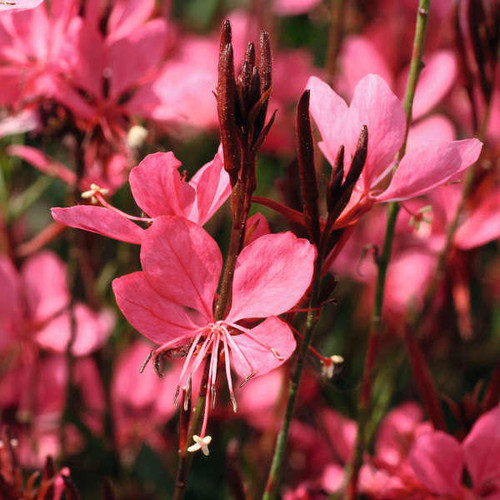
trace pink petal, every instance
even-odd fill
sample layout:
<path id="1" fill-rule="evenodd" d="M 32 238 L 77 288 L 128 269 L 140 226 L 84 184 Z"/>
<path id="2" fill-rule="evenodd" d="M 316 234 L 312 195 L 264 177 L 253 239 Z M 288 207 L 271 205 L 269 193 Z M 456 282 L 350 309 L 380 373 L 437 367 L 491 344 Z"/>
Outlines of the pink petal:
<path id="1" fill-rule="evenodd" d="M 463 447 L 467 468 L 472 480 L 475 492 L 479 495 L 483 487 L 486 491 L 488 485 L 500 482 L 500 406 L 481 416 L 476 422 L 467 437 L 463 443 Z"/>
<path id="2" fill-rule="evenodd" d="M 369 74 L 357 83 L 350 107 L 349 124 L 339 123 L 340 127 L 350 127 L 349 134 L 346 138 L 346 158 L 349 158 L 349 154 L 354 154 L 355 149 L 362 126 L 366 125 L 368 129 L 368 153 L 363 175 L 366 190 L 370 188 L 372 183 L 389 167 L 400 148 L 404 138 L 406 118 L 402 104 L 383 79 L 377 75 Z"/>
<path id="3" fill-rule="evenodd" d="M 93 97 L 99 99 L 103 99 L 103 77 L 107 63 L 107 52 L 103 37 L 98 31 L 98 28 L 87 24 L 83 24 L 80 30 L 78 38 L 78 49 L 74 66 L 73 65 L 74 79 L 76 85 L 89 93 Z"/>
<path id="4" fill-rule="evenodd" d="M 105 311 L 97 313 L 93 311 L 86 305 L 79 303 L 75 305 L 74 311 L 76 323 L 76 336 L 72 348 L 72 352 L 74 356 L 85 356 L 93 352 L 103 346 L 109 335 L 114 324 L 114 315 L 109 311 Z M 63 313 L 58 315 L 38 332 L 36 336 L 37 343 L 44 348 L 63 354 L 66 351 L 71 334 L 71 314 L 67 308 Z"/>
<path id="5" fill-rule="evenodd" d="M 102 207 L 81 205 L 67 208 L 52 208 L 51 211 L 54 220 L 68 226 L 81 229 L 122 241 L 135 244 L 141 244 L 144 230 L 136 224 L 122 216 L 112 210 Z"/>
<path id="6" fill-rule="evenodd" d="M 189 219 L 194 222 L 200 225 L 204 225 L 228 198 L 231 193 L 231 188 L 229 176 L 225 170 L 221 154 L 217 153 L 213 160 L 202 167 L 193 177 L 189 183 L 196 190 L 196 204 L 194 205 L 195 211 L 189 215 Z"/>
<path id="7" fill-rule="evenodd" d="M 65 307 L 69 305 L 70 296 L 67 284 L 67 272 L 65 263 L 55 254 L 50 251 L 44 251 L 27 260 L 22 267 L 21 274 L 25 294 L 25 298 L 31 319 L 38 322 L 44 322 L 56 314 L 60 313 Z"/>
<path id="8" fill-rule="evenodd" d="M 147 274 L 147 278 L 160 294 L 178 303 L 197 310 L 203 314 L 208 321 L 213 320 L 213 303 L 217 288 L 222 267 L 222 255 L 216 243 L 207 232 L 198 225 L 180 217 L 159 217 L 145 233 L 141 250 L 141 261 L 143 269 Z"/>
<path id="9" fill-rule="evenodd" d="M 385 60 L 375 46 L 371 43 L 369 39 L 363 36 L 349 36 L 343 41 L 341 56 L 340 54 L 342 71 L 340 86 L 348 96 L 352 96 L 356 85 L 362 78 L 369 74 L 377 74 L 392 87 L 392 73 Z"/>
<path id="10" fill-rule="evenodd" d="M 15 115 L 9 116 L 1 120 L 0 121 L 0 137 L 16 134 L 20 134 L 38 129 L 42 126 L 38 112 L 31 109 L 26 109 Z"/>
<path id="11" fill-rule="evenodd" d="M 496 188 L 486 199 L 481 200 L 480 206 L 476 208 L 459 228 L 455 236 L 455 245 L 460 248 L 466 250 L 481 246 L 500 237 L 500 189 Z"/>
<path id="12" fill-rule="evenodd" d="M 158 153 L 148 155 L 140 164 L 131 171 L 129 179 L 131 190 L 136 201 L 143 211 L 151 217 L 157 217 L 163 215 L 187 215 L 191 209 L 195 199 L 195 190 L 187 183 L 181 179 L 178 169 L 181 165 L 172 152 Z"/>
<path id="13" fill-rule="evenodd" d="M 412 110 L 412 118 L 416 120 L 434 108 L 446 95 L 454 85 L 458 70 L 456 56 L 452 51 L 443 50 L 435 53 L 424 59 L 424 67 L 419 78 Z M 399 87 L 401 90 L 400 95 L 404 95 L 408 77 L 408 69 L 401 78 Z"/>
<path id="14" fill-rule="evenodd" d="M 272 8 L 274 12 L 278 15 L 284 16 L 299 15 L 307 12 L 319 4 L 321 0 L 273 0 L 272 4 Z"/>
<path id="15" fill-rule="evenodd" d="M 433 142 L 452 142 L 456 137 L 456 132 L 453 124 L 449 119 L 441 115 L 433 115 L 428 118 L 420 121 L 415 125 L 410 128 L 407 145 L 407 151 L 423 146 L 427 146 Z"/>
<path id="16" fill-rule="evenodd" d="M 450 179 L 464 170 L 476 161 L 481 151 L 482 143 L 476 139 L 457 141 L 421 146 L 407 152 L 395 173 L 388 189 L 375 199 L 379 201 L 400 201 L 427 193 Z"/>
<path id="17" fill-rule="evenodd" d="M 139 31 L 143 29 L 143 24 L 152 15 L 154 8 L 154 0 L 122 0 L 118 2 L 114 2 L 113 7 L 108 22 L 108 29 L 110 33 L 108 40 L 113 41 L 129 35 L 139 28 Z"/>
<path id="18" fill-rule="evenodd" d="M 417 430 L 423 419 L 423 412 L 421 407 L 417 404 L 413 402 L 407 402 L 390 411 L 384 419 L 378 430 L 376 445 L 376 455 L 386 463 L 395 467 L 401 464 L 406 458 L 408 454 Z"/>
<path id="19" fill-rule="evenodd" d="M 256 327 L 250 330 L 251 336 L 258 340 L 256 341 L 244 334 L 233 336 L 233 339 L 239 347 L 252 367 L 249 366 L 235 350 L 231 350 L 231 366 L 242 378 L 246 378 L 252 373 L 252 368 L 256 371 L 259 376 L 267 373 L 282 365 L 292 354 L 296 347 L 296 341 L 290 328 L 287 324 L 276 317 L 270 317 Z M 262 345 L 262 343 L 272 347 L 276 355 L 268 348 Z"/>
<path id="20" fill-rule="evenodd" d="M 245 235 L 245 240 L 244 245 L 246 246 L 263 236 L 271 233 L 268 222 L 264 215 L 258 212 L 248 218 L 247 223 Z"/>
<path id="21" fill-rule="evenodd" d="M 327 409 L 321 413 L 322 426 L 325 430 L 331 446 L 336 456 L 345 464 L 352 458 L 357 431 L 357 426 L 356 422 L 348 418 L 333 410 Z"/>
<path id="22" fill-rule="evenodd" d="M 344 144 L 347 148 L 345 137 L 346 135 L 345 131 L 348 112 L 348 108 L 344 100 L 333 91 L 330 86 L 317 77 L 311 77 L 307 83 L 306 88 L 310 89 L 310 112 L 321 134 L 323 141 L 323 151 L 329 162 L 333 164 L 340 146 Z"/>
<path id="23" fill-rule="evenodd" d="M 38 169 L 43 173 L 47 175 L 59 178 L 68 184 L 73 185 L 76 179 L 75 174 L 64 165 L 58 161 L 50 158 L 37 149 L 28 146 L 14 145 L 8 147 L 7 150 L 8 154 L 12 156 L 18 156 Z"/>
<path id="24" fill-rule="evenodd" d="M 246 318 L 258 318 L 281 314 L 287 311 L 296 304 L 306 291 L 312 278 L 316 251 L 314 246 L 304 239 L 299 239 L 290 232 L 276 234 L 271 234 L 263 236 L 244 248 L 238 257 L 234 274 L 232 304 L 227 320 L 233 322 Z"/>
<path id="25" fill-rule="evenodd" d="M 0 283 L 3 283 L 0 287 L 0 353 L 2 348 L 12 340 L 11 335 L 19 329 L 22 325 L 24 315 L 23 310 L 21 283 L 17 272 L 10 260 L 3 256 L 0 256 Z"/>
<path id="26" fill-rule="evenodd" d="M 163 297 L 152 287 L 143 272 L 137 272 L 115 279 L 112 284 L 118 306 L 132 326 L 144 336 L 159 344 L 176 339 L 180 339 L 191 336 L 202 325 L 197 322 L 194 314 L 183 307 Z"/>
<path id="27" fill-rule="evenodd" d="M 445 433 L 440 431 L 436 431 L 423 434 L 417 438 L 410 454 L 410 463 L 417 477 L 431 493 L 442 495 L 460 496 L 461 490 L 461 483 L 464 461 L 463 453 L 460 445 L 456 439 Z"/>
<path id="28" fill-rule="evenodd" d="M 119 39 L 109 47 L 109 67 L 111 71 L 110 90 L 110 97 L 117 100 L 121 94 L 150 74 L 161 62 L 165 51 L 166 37 L 166 27 L 164 21 L 159 18 L 144 25 L 137 31 L 124 38 Z"/>

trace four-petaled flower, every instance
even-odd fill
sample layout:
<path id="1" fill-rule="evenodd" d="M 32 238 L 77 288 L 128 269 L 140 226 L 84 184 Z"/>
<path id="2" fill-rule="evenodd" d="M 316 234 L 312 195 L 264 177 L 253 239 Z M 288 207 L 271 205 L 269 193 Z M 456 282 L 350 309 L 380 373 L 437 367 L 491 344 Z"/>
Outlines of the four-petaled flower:
<path id="1" fill-rule="evenodd" d="M 243 382 L 255 376 L 265 374 L 282 364 L 294 351 L 296 343 L 289 325 L 277 317 L 294 306 L 306 292 L 312 278 L 316 250 L 307 240 L 299 239 L 290 232 L 262 236 L 244 248 L 237 258 L 232 288 L 232 300 L 227 312 L 222 320 L 215 319 L 214 304 L 222 266 L 222 255 L 215 241 L 200 226 L 180 217 L 159 217 L 144 233 L 141 249 L 142 272 L 136 272 L 114 280 L 113 287 L 118 305 L 131 324 L 141 333 L 161 346 L 152 353 L 155 359 L 172 349 L 185 347 L 187 353 L 177 389 L 188 392 L 192 378 L 206 359 L 208 373 L 207 394 L 203 424 L 197 442 L 190 450 L 201 449 L 205 452 L 210 441 L 206 435 L 207 420 L 210 408 L 215 402 L 215 387 L 219 358 L 223 359 L 233 410 L 237 410 L 231 374 L 231 367 L 243 378 Z"/>

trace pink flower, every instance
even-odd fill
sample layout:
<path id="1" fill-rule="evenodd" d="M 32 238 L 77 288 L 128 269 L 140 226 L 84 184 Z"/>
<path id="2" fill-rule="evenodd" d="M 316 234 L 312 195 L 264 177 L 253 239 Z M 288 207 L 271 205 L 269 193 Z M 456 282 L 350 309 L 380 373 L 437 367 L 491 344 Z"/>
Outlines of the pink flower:
<path id="1" fill-rule="evenodd" d="M 321 0 L 273 0 L 272 5 L 273 11 L 278 15 L 285 16 L 294 15 L 298 15 L 303 14 L 311 10 L 319 4 Z"/>
<path id="2" fill-rule="evenodd" d="M 498 407 L 480 416 L 465 440 L 461 444 L 453 437 L 441 431 L 436 431 L 423 434 L 416 441 L 410 454 L 410 463 L 417 477 L 431 493 L 442 496 L 446 496 L 453 499 L 480 498 L 497 499 L 500 495 L 500 408 Z M 465 488 L 462 482 L 464 465 L 472 481 L 472 491 Z"/>
<path id="3" fill-rule="evenodd" d="M 4 257 L 0 258 L 0 281 L 8 286 L 1 286 L 0 299 L 0 350 L 25 341 L 36 344 L 40 347 L 59 353 L 64 353 L 71 335 L 70 296 L 66 280 L 66 269 L 64 264 L 56 255 L 49 251 L 44 251 L 26 260 L 19 274 L 10 261 Z M 72 346 L 73 354 L 77 356 L 85 355 L 99 348 L 106 341 L 114 322 L 113 315 L 108 311 L 95 312 L 82 303 L 76 302 L 74 309 L 76 320 L 76 337 Z"/>
<path id="4" fill-rule="evenodd" d="M 321 133 L 322 141 L 319 146 L 326 157 L 333 166 L 339 147 L 344 144 L 347 159 L 354 154 L 361 127 L 366 124 L 368 131 L 368 153 L 363 173 L 357 185 L 344 219 L 345 224 L 352 223 L 375 203 L 404 200 L 428 193 L 438 186 L 448 181 L 476 161 L 481 150 L 482 143 L 476 139 L 457 141 L 434 141 L 408 149 L 396 172 L 392 175 L 395 157 L 403 142 L 405 130 L 405 116 L 402 104 L 389 88 L 382 78 L 376 75 L 367 75 L 358 82 L 349 107 L 327 84 L 314 77 L 310 78 L 308 86 L 311 90 L 311 113 Z M 349 207 L 355 209 L 349 217 Z"/>
<path id="5" fill-rule="evenodd" d="M 145 231 L 132 221 L 151 222 L 162 215 L 179 215 L 201 225 L 208 221 L 229 196 L 231 191 L 228 174 L 224 170 L 221 154 L 217 153 L 214 159 L 202 167 L 188 183 L 177 172 L 181 164 L 170 151 L 169 153 L 149 154 L 140 164 L 131 171 L 129 178 L 132 193 L 138 205 L 150 217 L 146 218 L 130 216 L 110 205 L 103 197 L 103 190 L 96 185 L 87 193 L 105 206 L 99 207 L 83 205 L 67 208 L 52 208 L 52 214 L 55 220 L 66 225 L 90 231 L 130 243 L 140 244 Z"/>
<path id="6" fill-rule="evenodd" d="M 289 233 L 265 235 L 245 247 L 238 257 L 233 280 L 231 305 L 223 320 L 215 320 L 213 308 L 222 267 L 222 256 L 216 242 L 199 226 L 181 217 L 161 217 L 144 233 L 141 249 L 141 261 L 143 270 L 114 280 L 113 287 L 118 305 L 131 324 L 141 333 L 155 342 L 162 344 L 154 353 L 155 357 L 172 349 L 182 346 L 187 349 L 187 356 L 178 383 L 179 390 L 188 391 L 190 381 L 207 356 L 209 365 L 208 393 L 202 430 L 191 450 L 201 449 L 207 455 L 210 436 L 206 436 L 208 413 L 215 396 L 215 385 L 220 351 L 224 352 L 225 368 L 228 386 L 234 410 L 237 409 L 231 374 L 231 367 L 245 380 L 267 373 L 282 364 L 294 351 L 296 343 L 289 326 L 277 317 L 295 305 L 307 290 L 313 273 L 315 250 L 310 243 Z M 242 320 L 249 321 L 266 317 L 263 322 L 251 327 L 241 324 Z"/>

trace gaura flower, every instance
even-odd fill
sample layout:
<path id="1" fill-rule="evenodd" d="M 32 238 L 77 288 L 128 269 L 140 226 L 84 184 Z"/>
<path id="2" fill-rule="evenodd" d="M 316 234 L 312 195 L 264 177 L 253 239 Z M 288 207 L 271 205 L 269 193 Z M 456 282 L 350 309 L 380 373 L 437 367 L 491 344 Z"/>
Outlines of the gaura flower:
<path id="1" fill-rule="evenodd" d="M 103 207 L 83 205 L 67 208 L 52 208 L 53 219 L 65 225 L 93 232 L 112 238 L 131 243 L 140 244 L 145 231 L 132 221 L 152 222 L 158 217 L 168 215 L 182 216 L 200 225 L 205 224 L 227 199 L 231 191 L 228 175 L 224 169 L 221 153 L 217 153 L 213 160 L 202 167 L 188 183 L 182 178 L 178 170 L 181 165 L 172 152 L 150 154 L 130 172 L 129 181 L 132 193 L 138 205 L 149 217 L 136 217 L 128 215 L 109 204 L 104 197 L 107 192 L 95 184 L 84 195 L 104 205 Z"/>
<path id="2" fill-rule="evenodd" d="M 356 86 L 350 106 L 325 83 L 316 77 L 311 77 L 307 86 L 311 91 L 310 111 L 322 137 L 319 147 L 329 162 L 333 165 L 339 148 L 344 145 L 347 159 L 354 155 L 361 127 L 366 124 L 368 131 L 368 149 L 365 167 L 343 216 L 338 221 L 338 225 L 348 225 L 357 221 L 361 215 L 370 209 L 374 203 L 405 200 L 429 193 L 437 187 L 449 181 L 476 161 L 482 148 L 482 143 L 476 139 L 456 141 L 431 140 L 426 144 L 410 145 L 394 173 L 395 158 L 403 143 L 405 135 L 405 113 L 401 102 L 380 76 L 369 74 L 360 80 Z"/>
<path id="3" fill-rule="evenodd" d="M 155 359 L 173 349 L 183 348 L 187 354 L 178 382 L 178 393 L 188 394 L 192 378 L 205 361 L 209 369 L 206 403 L 201 431 L 190 451 L 200 449 L 207 455 L 210 436 L 206 435 L 209 410 L 215 402 L 215 388 L 219 359 L 224 360 L 226 377 L 233 408 L 237 410 L 231 373 L 231 368 L 246 381 L 258 375 L 262 375 L 281 365 L 294 351 L 296 343 L 290 327 L 277 317 L 294 306 L 306 291 L 312 278 L 316 250 L 307 240 L 299 239 L 289 232 L 262 236 L 244 248 L 237 259 L 232 288 L 232 302 L 222 321 L 214 317 L 214 304 L 222 266 L 222 255 L 215 241 L 199 226 L 182 217 L 159 217 L 152 226 L 144 232 L 141 249 L 142 272 L 133 273 L 114 280 L 113 287 L 118 305 L 131 324 L 142 334 L 161 346 L 152 353 Z"/>

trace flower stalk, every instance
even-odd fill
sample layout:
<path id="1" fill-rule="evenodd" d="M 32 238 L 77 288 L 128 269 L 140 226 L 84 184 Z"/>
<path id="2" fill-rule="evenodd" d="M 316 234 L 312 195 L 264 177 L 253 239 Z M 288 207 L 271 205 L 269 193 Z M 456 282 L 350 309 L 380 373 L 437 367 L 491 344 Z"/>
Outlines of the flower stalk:
<path id="1" fill-rule="evenodd" d="M 217 105 L 225 169 L 229 175 L 232 188 L 231 200 L 232 218 L 232 228 L 228 252 L 221 280 L 218 299 L 215 305 L 215 321 L 222 320 L 231 304 L 231 293 L 237 258 L 243 247 L 247 221 L 251 207 L 252 195 L 257 187 L 256 178 L 256 160 L 258 151 L 274 120 L 274 116 L 265 124 L 268 102 L 271 90 L 272 75 L 272 62 L 269 35 L 263 31 L 260 38 L 258 58 L 256 57 L 254 44 L 249 42 L 241 72 L 235 79 L 234 62 L 230 23 L 226 21 L 222 25 L 218 72 Z M 200 438 L 198 434 L 202 415 L 207 413 L 207 406 L 211 397 L 208 393 L 211 362 L 205 363 L 198 399 L 193 409 L 187 430 L 182 432 L 179 448 L 179 461 L 173 500 L 182 500 L 184 496 L 193 455 L 189 450 L 200 449 L 207 454 L 205 447 L 209 445 L 210 436 L 205 436 L 206 418 L 204 420 Z M 217 351 L 223 347 L 217 343 L 211 348 Z M 191 446 L 194 438 L 198 446 Z M 184 429 L 187 423 L 183 422 Z"/>
<path id="2" fill-rule="evenodd" d="M 318 203 L 319 197 L 313 151 L 313 142 L 309 114 L 309 90 L 306 90 L 299 101 L 297 112 L 297 137 L 299 170 L 302 183 L 303 212 L 312 242 L 317 246 L 318 252 L 311 287 L 308 309 L 303 334 L 299 335 L 301 341 L 288 387 L 288 398 L 281 428 L 277 438 L 272 462 L 262 500 L 274 500 L 277 496 L 285 460 L 286 446 L 306 356 L 310 349 L 315 327 L 319 319 L 322 306 L 322 279 L 323 263 L 332 249 L 332 228 L 336 219 L 348 202 L 355 184 L 359 178 L 366 160 L 368 133 L 366 127 L 362 128 L 357 148 L 347 176 L 343 183 L 343 150 L 341 146 L 337 159 L 337 166 L 328 187 L 329 195 L 328 211 L 329 215 L 324 229 L 320 230 Z"/>
<path id="3" fill-rule="evenodd" d="M 382 250 L 377 262 L 378 271 L 375 290 L 374 305 L 372 311 L 367 353 L 365 359 L 361 388 L 358 405 L 358 427 L 352 462 L 349 466 L 347 477 L 347 496 L 348 500 L 354 500 L 357 495 L 359 473 L 362 463 L 364 450 L 366 449 L 366 429 L 370 414 L 370 408 L 373 380 L 377 354 L 377 349 L 382 331 L 382 313 L 387 269 L 389 264 L 397 219 L 400 207 L 397 202 L 390 202 L 388 211 L 385 236 Z M 406 124 L 404 140 L 397 157 L 395 169 L 406 152 L 407 141 L 412 115 L 412 108 L 417 85 L 422 65 L 422 57 L 429 10 L 430 0 L 420 0 L 417 15 L 416 28 L 408 81 L 403 104 L 406 116 Z"/>

